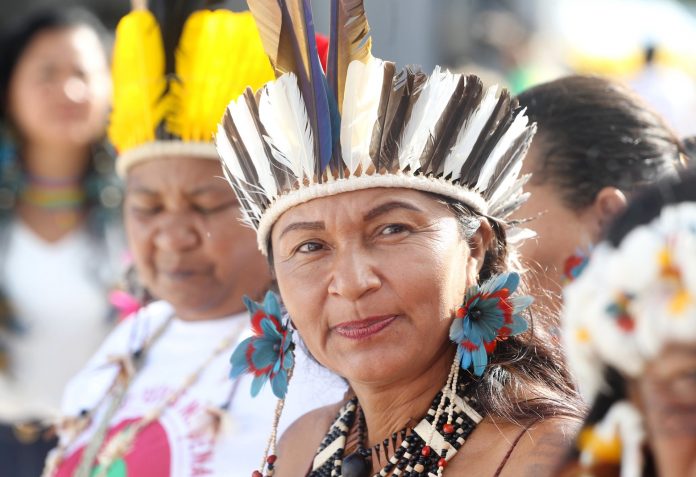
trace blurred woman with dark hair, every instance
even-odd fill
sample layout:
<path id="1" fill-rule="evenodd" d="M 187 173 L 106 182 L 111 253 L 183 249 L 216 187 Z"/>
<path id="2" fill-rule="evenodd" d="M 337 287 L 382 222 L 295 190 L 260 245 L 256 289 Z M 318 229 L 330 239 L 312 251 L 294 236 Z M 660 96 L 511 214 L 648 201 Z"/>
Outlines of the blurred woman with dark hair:
<path id="1" fill-rule="evenodd" d="M 0 294 L 3 302 L 0 324 L 0 463 L 3 475 L 37 476 L 53 440 L 46 435 L 45 423 L 57 413 L 62 389 L 70 376 L 80 368 L 109 330 L 112 311 L 106 296 L 117 280 L 117 265 L 123 251 L 118 211 L 121 196 L 112 176 L 113 159 L 100 143 L 104 135 L 110 94 L 108 34 L 96 18 L 84 10 L 64 9 L 37 12 L 3 37 L 0 58 L 0 104 L 4 129 L 0 162 Z"/>
<path id="2" fill-rule="evenodd" d="M 651 110 L 627 87 L 609 80 L 590 76 L 570 76 L 534 87 L 520 94 L 518 100 L 531 120 L 537 122 L 538 130 L 526 159 L 524 171 L 533 174 L 525 189 L 531 196 L 514 217 L 523 220 L 530 219 L 528 226 L 538 234 L 536 240 L 527 240 L 521 249 L 525 262 L 535 273 L 542 303 L 556 309 L 562 283 L 573 278 L 583 266 L 588 250 L 597 242 L 608 223 L 625 208 L 627 197 L 637 190 L 663 177 L 673 176 L 686 160 L 681 143 L 659 115 Z"/>
<path id="3" fill-rule="evenodd" d="M 565 476 L 684 477 L 696 475 L 696 311 L 696 176 L 692 171 L 677 181 L 663 182 L 639 196 L 610 228 L 607 237 L 596 249 L 586 269 L 577 280 L 566 288 L 563 321 L 568 360 L 575 372 L 582 391 L 592 404 L 592 408 L 561 473 Z"/>

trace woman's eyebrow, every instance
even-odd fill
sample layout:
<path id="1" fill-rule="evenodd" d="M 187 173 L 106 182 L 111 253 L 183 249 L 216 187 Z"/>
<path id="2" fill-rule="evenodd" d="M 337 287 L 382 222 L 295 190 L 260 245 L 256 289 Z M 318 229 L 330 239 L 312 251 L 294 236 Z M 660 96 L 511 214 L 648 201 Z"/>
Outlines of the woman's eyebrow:
<path id="1" fill-rule="evenodd" d="M 396 201 L 391 201 L 380 205 L 372 209 L 365 214 L 363 218 L 366 222 L 395 209 L 405 209 L 418 212 L 424 212 L 416 206 L 406 202 Z"/>
<path id="2" fill-rule="evenodd" d="M 325 226 L 323 221 L 318 221 L 316 222 L 296 222 L 291 224 L 284 228 L 278 238 L 281 238 L 287 233 L 294 230 L 324 230 Z"/>

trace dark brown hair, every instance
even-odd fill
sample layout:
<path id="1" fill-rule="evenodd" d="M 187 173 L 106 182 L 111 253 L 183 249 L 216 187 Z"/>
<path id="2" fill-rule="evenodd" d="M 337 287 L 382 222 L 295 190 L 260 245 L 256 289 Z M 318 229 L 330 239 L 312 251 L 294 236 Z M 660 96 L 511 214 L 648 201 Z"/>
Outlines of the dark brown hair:
<path id="1" fill-rule="evenodd" d="M 569 76 L 530 88 L 517 97 L 530 120 L 537 123 L 538 131 L 533 141 L 539 152 L 539 157 L 534 165 L 532 182 L 553 184 L 567 206 L 578 210 L 592 204 L 598 192 L 605 187 L 615 187 L 626 192 L 634 191 L 667 176 L 673 176 L 685 158 L 683 148 L 679 140 L 660 116 L 649 108 L 633 91 L 619 83 L 595 76 Z"/>
<path id="2" fill-rule="evenodd" d="M 557 340 L 551 332 L 557 321 L 557 317 L 534 314 L 528 311 L 529 332 L 508 339 L 499 343 L 491 357 L 477 392 L 477 398 L 487 413 L 515 422 L 523 423 L 557 416 L 579 419 L 584 409 L 581 399 L 575 388 Z M 480 284 L 493 276 L 514 269 L 515 257 L 509 253 L 506 235 L 506 224 L 496 219 L 475 214 L 466 206 L 449 198 L 434 196 L 448 206 L 460 223 L 464 238 L 471 237 L 472 221 L 477 225 L 481 219 L 487 220 L 491 226 L 494 236 L 486 252 L 479 276 Z M 526 289 L 523 276 L 521 287 L 523 294 Z"/>

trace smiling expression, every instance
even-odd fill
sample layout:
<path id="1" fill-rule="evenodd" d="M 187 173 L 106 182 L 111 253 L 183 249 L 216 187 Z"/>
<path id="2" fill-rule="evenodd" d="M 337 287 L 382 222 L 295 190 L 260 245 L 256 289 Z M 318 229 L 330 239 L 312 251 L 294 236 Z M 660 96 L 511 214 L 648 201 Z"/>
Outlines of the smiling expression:
<path id="1" fill-rule="evenodd" d="M 461 301 L 466 288 L 476 277 L 482 253 L 472 251 L 460 232 L 458 221 L 448 207 L 427 194 L 407 189 L 368 189 L 314 200 L 297 206 L 284 213 L 274 226 L 271 237 L 275 272 L 283 300 L 308 349 L 321 363 L 352 381 L 379 383 L 427 370 L 448 345 L 448 332 L 452 311 Z"/>

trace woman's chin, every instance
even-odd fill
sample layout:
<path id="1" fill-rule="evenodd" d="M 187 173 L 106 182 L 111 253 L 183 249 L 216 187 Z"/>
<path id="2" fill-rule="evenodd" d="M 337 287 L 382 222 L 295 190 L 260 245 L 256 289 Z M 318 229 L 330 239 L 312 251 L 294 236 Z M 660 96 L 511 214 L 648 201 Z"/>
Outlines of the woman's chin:
<path id="1" fill-rule="evenodd" d="M 356 383 L 375 384 L 386 384 L 398 379 L 401 374 L 409 375 L 409 366 L 404 366 L 404 363 L 412 363 L 417 360 L 417 356 L 406 356 L 407 348 L 400 346 L 380 346 L 378 347 L 366 347 L 345 351 L 331 353 L 329 362 L 323 364 L 347 380 L 352 384 Z"/>

